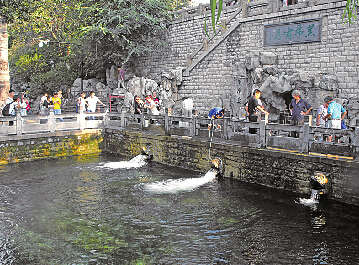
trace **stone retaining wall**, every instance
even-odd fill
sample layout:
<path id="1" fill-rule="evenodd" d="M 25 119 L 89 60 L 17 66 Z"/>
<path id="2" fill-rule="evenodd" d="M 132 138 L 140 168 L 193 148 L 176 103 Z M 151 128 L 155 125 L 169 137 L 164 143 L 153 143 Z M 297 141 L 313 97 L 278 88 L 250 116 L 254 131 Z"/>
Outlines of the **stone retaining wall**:
<path id="1" fill-rule="evenodd" d="M 9 136 L 6 141 L 0 141 L 0 165 L 3 164 L 31 161 L 41 159 L 58 158 L 70 156 L 94 154 L 101 152 L 100 145 L 103 142 L 101 130 L 83 130 L 85 131 L 46 133 L 42 134 L 18 136 Z"/>
<path id="2" fill-rule="evenodd" d="M 212 158 L 216 156 L 221 158 L 225 166 L 225 176 L 251 183 L 255 183 L 273 188 L 308 194 L 309 190 L 309 177 L 316 171 L 324 172 L 328 176 L 330 181 L 329 188 L 331 198 L 343 202 L 351 204 L 359 205 L 359 163 L 353 162 L 343 161 L 319 157 L 314 157 L 307 155 L 244 147 L 229 144 L 225 142 L 213 143 L 211 154 Z M 154 157 L 155 161 L 169 165 L 205 172 L 209 169 L 208 148 L 210 143 L 198 139 L 194 140 L 187 137 L 176 137 L 164 136 L 121 130 L 106 129 L 104 132 L 104 152 L 111 153 L 117 155 L 132 157 L 140 153 L 141 147 L 150 144 Z"/>
<path id="3" fill-rule="evenodd" d="M 248 72 L 245 65 L 246 57 L 252 54 L 256 56 L 262 52 L 269 52 L 277 55 L 276 66 L 280 72 L 284 71 L 290 74 L 294 71 L 314 73 L 318 76 L 330 76 L 338 86 L 336 92 L 339 97 L 348 99 L 353 98 L 359 98 L 358 84 L 359 80 L 359 43 L 358 39 L 359 29 L 357 21 L 352 25 L 343 24 L 342 16 L 346 1 L 332 0 L 303 1 L 296 5 L 287 7 L 279 7 L 274 4 L 279 1 L 261 0 L 250 3 L 246 10 L 248 15 L 239 14 L 234 21 L 239 23 L 238 27 L 220 44 L 203 59 L 184 79 L 178 91 L 181 97 L 189 96 L 194 99 L 196 109 L 207 111 L 216 99 L 221 98 L 229 101 L 241 93 L 247 94 L 251 91 L 243 91 L 244 82 L 241 69 Z M 136 59 L 134 65 L 138 75 L 155 79 L 161 73 L 181 66 L 185 68 L 189 65 L 187 61 L 190 54 L 203 43 L 205 36 L 203 28 L 205 19 L 210 24 L 210 12 L 198 7 L 198 11 L 190 13 L 181 13 L 177 20 L 170 25 L 167 38 L 169 45 L 166 49 L 156 52 L 149 56 Z M 309 19 L 322 19 L 321 42 L 317 42 L 265 47 L 263 46 L 264 25 L 298 21 Z M 240 5 L 224 9 L 223 21 L 229 18 Z M 300 82 L 296 84 L 291 84 L 293 89 L 300 88 Z M 316 106 L 319 102 L 310 102 Z M 244 102 L 239 105 L 243 106 Z"/>

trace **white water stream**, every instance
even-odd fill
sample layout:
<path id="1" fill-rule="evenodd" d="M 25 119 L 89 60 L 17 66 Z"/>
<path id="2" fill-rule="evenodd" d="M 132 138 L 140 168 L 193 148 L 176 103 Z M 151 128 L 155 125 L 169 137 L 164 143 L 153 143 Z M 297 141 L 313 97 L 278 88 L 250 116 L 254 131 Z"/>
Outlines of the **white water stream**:
<path id="1" fill-rule="evenodd" d="M 102 167 L 114 169 L 120 169 L 139 168 L 144 166 L 147 164 L 146 157 L 145 155 L 137 155 L 137 156 L 128 161 L 125 161 L 113 162 L 106 163 L 103 165 L 99 167 Z"/>
<path id="2" fill-rule="evenodd" d="M 199 187 L 204 185 L 215 180 L 217 172 L 213 170 L 209 170 L 203 177 L 196 178 L 182 179 L 171 179 L 163 181 L 146 184 L 144 186 L 144 190 L 154 193 L 174 193 L 186 191 L 192 191 Z"/>

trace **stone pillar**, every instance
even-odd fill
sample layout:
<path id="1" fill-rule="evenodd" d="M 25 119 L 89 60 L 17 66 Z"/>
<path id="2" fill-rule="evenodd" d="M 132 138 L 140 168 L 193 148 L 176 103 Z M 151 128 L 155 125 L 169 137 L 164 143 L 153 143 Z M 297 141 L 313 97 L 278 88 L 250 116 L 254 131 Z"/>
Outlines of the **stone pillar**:
<path id="1" fill-rule="evenodd" d="M 262 148 L 266 147 L 266 122 L 265 120 L 261 120 L 260 122 L 259 135 L 259 142 L 258 147 L 261 148 Z"/>
<path id="2" fill-rule="evenodd" d="M 78 117 L 79 126 L 80 130 L 84 130 L 86 126 L 86 122 L 84 113 L 80 113 L 79 115 L 78 113 L 77 119 Z"/>
<path id="3" fill-rule="evenodd" d="M 50 110 L 50 112 L 48 118 L 48 130 L 51 132 L 55 132 L 56 128 L 56 120 L 53 110 Z"/>
<path id="4" fill-rule="evenodd" d="M 8 62 L 8 40 L 7 25 L 0 17 L 0 105 L 6 98 L 7 97 L 10 86 L 10 84 L 9 79 L 10 81 Z"/>
<path id="5" fill-rule="evenodd" d="M 126 111 L 122 111 L 121 114 L 121 127 L 124 128 L 126 127 L 125 112 Z"/>
<path id="6" fill-rule="evenodd" d="M 167 112 L 165 115 L 164 124 L 165 134 L 168 135 L 169 135 L 170 131 L 169 122 L 169 117 Z"/>
<path id="7" fill-rule="evenodd" d="M 356 161 L 359 161 L 359 127 L 355 127 L 354 131 L 352 135 L 352 140 L 353 150 L 354 156 Z"/>
<path id="8" fill-rule="evenodd" d="M 22 135 L 22 125 L 23 121 L 21 116 L 19 111 L 18 113 L 17 111 L 16 116 L 16 134 L 18 135 Z"/>
<path id="9" fill-rule="evenodd" d="M 308 153 L 309 151 L 309 143 L 310 129 L 309 124 L 304 124 L 303 127 L 303 131 L 302 146 L 302 150 L 300 150 L 304 153 Z"/>

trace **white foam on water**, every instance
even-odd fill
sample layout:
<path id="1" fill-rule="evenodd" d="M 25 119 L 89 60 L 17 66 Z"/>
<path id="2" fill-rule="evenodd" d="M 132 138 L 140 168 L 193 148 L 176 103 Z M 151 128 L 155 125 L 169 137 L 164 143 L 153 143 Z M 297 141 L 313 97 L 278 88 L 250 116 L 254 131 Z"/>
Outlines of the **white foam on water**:
<path id="1" fill-rule="evenodd" d="M 192 191 L 197 188 L 215 180 L 216 176 L 216 172 L 212 170 L 209 170 L 204 176 L 199 178 L 181 179 L 176 180 L 172 179 L 171 179 L 164 181 L 157 182 L 146 184 L 144 186 L 144 190 L 149 192 L 162 194 L 167 193 L 174 193 L 186 191 Z"/>
<path id="2" fill-rule="evenodd" d="M 114 169 L 120 169 L 139 168 L 144 166 L 147 164 L 145 155 L 137 155 L 137 156 L 128 161 L 124 161 L 114 162 L 105 163 L 104 165 L 98 167 L 102 167 Z"/>
<path id="3" fill-rule="evenodd" d="M 306 206 L 313 206 L 318 204 L 319 203 L 318 200 L 312 199 L 313 198 L 308 199 L 304 198 L 299 198 L 299 199 L 298 203 L 303 205 Z"/>

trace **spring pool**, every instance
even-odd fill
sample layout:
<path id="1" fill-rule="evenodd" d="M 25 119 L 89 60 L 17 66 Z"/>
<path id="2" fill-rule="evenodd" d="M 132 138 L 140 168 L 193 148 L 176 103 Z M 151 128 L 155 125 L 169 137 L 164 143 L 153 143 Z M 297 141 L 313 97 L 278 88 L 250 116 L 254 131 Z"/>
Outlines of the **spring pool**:
<path id="1" fill-rule="evenodd" d="M 114 169 L 100 167 L 106 162 L 115 161 L 115 157 L 90 156 L 55 160 L 15 164 L 0 167 L 0 264 L 211 264 L 359 264 L 359 208 L 331 202 L 327 202 L 315 211 L 294 202 L 296 195 L 229 180 L 219 182 L 210 178 L 204 179 L 204 174 L 166 166 L 154 163 L 141 168 L 125 169 Z"/>

